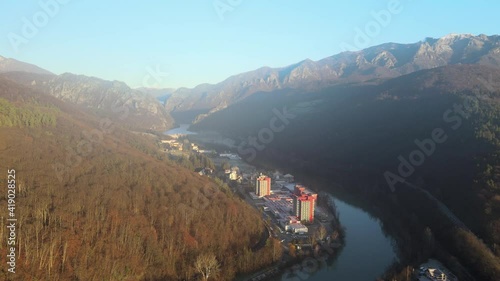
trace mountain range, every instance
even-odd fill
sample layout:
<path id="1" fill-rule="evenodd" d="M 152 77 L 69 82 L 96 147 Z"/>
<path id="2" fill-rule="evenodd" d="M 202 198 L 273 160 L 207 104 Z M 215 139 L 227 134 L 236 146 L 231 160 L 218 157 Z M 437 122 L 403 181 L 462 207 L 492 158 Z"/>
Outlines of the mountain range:
<path id="1" fill-rule="evenodd" d="M 411 73 L 416 71 L 449 65 L 468 64 L 477 64 L 495 67 L 500 66 L 500 36 L 496 35 L 489 36 L 483 35 L 476 36 L 468 34 L 451 34 L 438 39 L 430 38 L 411 44 L 388 43 L 354 52 L 345 52 L 316 61 L 307 59 L 289 66 L 278 68 L 263 67 L 256 70 L 232 76 L 217 84 L 202 84 L 192 89 L 184 88 L 177 89 L 166 101 L 165 106 L 171 114 L 191 119 L 201 120 L 207 116 L 230 105 L 243 100 L 254 93 L 263 92 L 270 92 L 283 89 L 299 91 L 313 91 L 339 84 L 354 83 L 379 83 L 388 79 Z"/>
<path id="2" fill-rule="evenodd" d="M 452 34 L 439 38 L 429 38 L 410 44 L 388 43 L 353 52 L 345 52 L 316 61 L 308 59 L 285 67 L 276 68 L 266 67 L 232 76 L 217 84 L 202 84 L 190 89 L 186 88 L 172 89 L 132 89 L 122 82 L 114 81 L 106 81 L 101 79 L 68 73 L 57 75 L 34 65 L 7 58 L 0 57 L 0 75 L 51 94 L 61 99 L 73 102 L 100 111 L 104 116 L 119 105 L 125 105 L 136 118 L 128 125 L 140 130 L 152 130 L 161 131 L 174 126 L 174 119 L 179 123 L 198 122 L 204 118 L 231 105 L 244 100 L 255 93 L 266 93 L 283 90 L 293 92 L 309 92 L 343 84 L 378 84 L 389 79 L 419 71 L 449 65 L 474 64 L 496 67 L 500 67 L 500 35 L 491 35 Z"/>

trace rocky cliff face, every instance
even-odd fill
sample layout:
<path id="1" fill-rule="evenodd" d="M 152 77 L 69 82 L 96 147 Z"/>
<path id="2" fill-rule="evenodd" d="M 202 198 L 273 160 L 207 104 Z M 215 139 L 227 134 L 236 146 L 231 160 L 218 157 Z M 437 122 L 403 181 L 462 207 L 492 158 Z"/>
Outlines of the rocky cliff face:
<path id="1" fill-rule="evenodd" d="M 59 99 L 83 106 L 95 112 L 104 117 L 107 117 L 132 129 L 161 131 L 172 127 L 173 121 L 161 103 L 152 96 L 130 88 L 124 82 L 102 80 L 97 78 L 71 74 L 67 73 L 60 75 L 40 75 L 16 72 L 2 74 L 7 78 L 34 88 L 47 93 Z"/>
<path id="2" fill-rule="evenodd" d="M 165 103 L 166 108 L 169 112 L 206 111 L 198 120 L 258 92 L 268 92 L 279 89 L 291 89 L 308 90 L 319 89 L 341 83 L 370 81 L 374 83 L 420 70 L 434 68 L 447 65 L 464 64 L 478 64 L 496 67 L 500 67 L 500 36 L 495 36 L 459 34 L 451 34 L 438 39 L 429 38 L 413 44 L 403 44 L 389 43 L 354 52 L 346 52 L 317 61 L 305 60 L 293 65 L 281 68 L 272 68 L 266 67 L 245 73 L 233 76 L 220 83 L 214 85 L 202 84 L 192 89 L 180 88 Z"/>

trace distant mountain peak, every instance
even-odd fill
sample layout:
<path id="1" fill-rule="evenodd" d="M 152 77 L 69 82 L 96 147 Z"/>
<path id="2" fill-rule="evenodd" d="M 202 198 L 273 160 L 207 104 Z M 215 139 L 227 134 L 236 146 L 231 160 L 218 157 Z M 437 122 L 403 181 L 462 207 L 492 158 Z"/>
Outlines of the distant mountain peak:
<path id="1" fill-rule="evenodd" d="M 474 37 L 474 35 L 473 34 L 469 34 L 451 33 L 446 35 L 442 37 L 440 38 L 442 39 L 461 39 Z"/>
<path id="2" fill-rule="evenodd" d="M 477 64 L 500 68 L 500 36 L 496 35 L 488 36 L 483 34 L 479 35 L 451 33 L 440 38 L 427 38 L 423 41 L 409 44 L 387 43 L 352 52 L 344 52 L 316 61 L 306 59 L 294 64 L 278 68 L 270 68 L 266 67 L 232 76 L 218 84 L 198 86 L 192 89 L 179 89 L 164 103 L 168 111 L 197 112 L 204 111 L 208 113 L 222 104 L 230 105 L 240 101 L 255 93 L 262 92 L 269 92 L 286 89 L 309 90 L 318 90 L 335 84 L 350 83 L 362 83 L 368 81 L 374 83 L 412 73 L 416 71 L 450 65 L 463 64 Z"/>
<path id="3" fill-rule="evenodd" d="M 15 59 L 7 58 L 0 56 L 0 73 L 13 72 L 24 72 L 38 74 L 48 74 L 53 75 L 53 73 L 49 71 L 32 64 L 27 63 L 16 60 Z"/>

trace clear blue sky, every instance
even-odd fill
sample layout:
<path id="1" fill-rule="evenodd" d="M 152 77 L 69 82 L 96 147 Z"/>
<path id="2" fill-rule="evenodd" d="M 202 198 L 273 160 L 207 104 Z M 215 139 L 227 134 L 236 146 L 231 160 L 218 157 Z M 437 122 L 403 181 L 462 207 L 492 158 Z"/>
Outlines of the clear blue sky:
<path id="1" fill-rule="evenodd" d="M 36 64 L 57 74 L 69 72 L 125 82 L 133 87 L 143 86 L 150 70 L 170 73 L 146 82 L 150 86 L 173 87 L 191 87 L 204 82 L 217 83 L 232 75 L 265 66 L 277 67 L 284 66 L 309 58 L 316 60 L 339 53 L 343 42 L 355 47 L 363 47 L 389 42 L 411 43 L 430 37 L 438 37 L 451 33 L 498 34 L 500 1 L 403 0 L 297 1 L 259 0 L 170 0 L 152 1 L 104 0 L 71 0 L 66 4 L 58 4 L 59 8 L 48 16 L 48 22 L 44 22 L 46 13 L 39 3 L 59 3 L 54 0 L 28 1 L 12 1 L 2 0 L 0 12 L 0 55 Z M 399 12 L 391 14 L 390 21 L 378 30 L 373 29 L 369 41 L 357 46 L 354 40 L 356 28 L 364 30 L 373 19 L 372 11 L 388 10 L 388 4 L 392 1 L 400 2 Z M 40 28 L 29 38 L 23 35 L 24 18 Z M 24 37 L 26 41 L 17 41 L 18 51 L 11 44 L 13 34 Z M 213 4 L 218 4 L 221 10 L 231 3 L 233 7 L 219 16 Z"/>

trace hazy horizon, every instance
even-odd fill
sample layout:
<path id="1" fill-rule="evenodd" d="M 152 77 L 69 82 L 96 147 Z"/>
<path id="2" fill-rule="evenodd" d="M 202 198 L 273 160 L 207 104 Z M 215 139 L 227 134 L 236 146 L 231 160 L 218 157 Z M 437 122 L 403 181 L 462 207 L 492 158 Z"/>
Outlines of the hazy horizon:
<path id="1" fill-rule="evenodd" d="M 132 3 L 114 2 L 45 0 L 35 3 L 9 2 L 1 14 L 5 21 L 0 30 L 4 35 L 4 47 L 0 49 L 0 55 L 37 65 L 57 74 L 67 72 L 126 82 L 130 87 L 173 88 L 192 88 L 202 83 L 216 84 L 231 76 L 264 67 L 284 67 L 309 58 L 315 61 L 337 54 L 345 50 L 357 50 L 389 42 L 406 44 L 418 42 L 428 37 L 438 38 L 451 33 L 464 34 L 496 34 L 495 26 L 484 26 L 481 21 L 494 15 L 495 7 L 485 10 L 472 3 L 455 6 L 450 3 L 416 3 L 408 0 L 368 1 L 333 3 L 289 3 L 285 6 L 269 1 L 208 1 L 197 5 L 167 1 L 151 1 L 150 5 Z M 159 79 L 146 80 L 152 74 L 159 75 Z"/>

